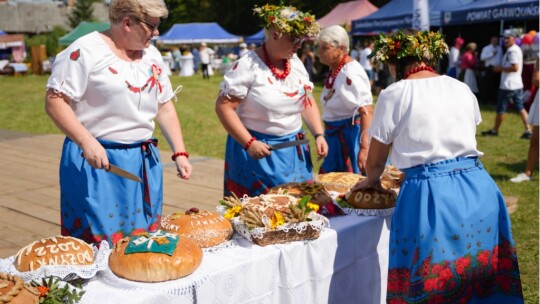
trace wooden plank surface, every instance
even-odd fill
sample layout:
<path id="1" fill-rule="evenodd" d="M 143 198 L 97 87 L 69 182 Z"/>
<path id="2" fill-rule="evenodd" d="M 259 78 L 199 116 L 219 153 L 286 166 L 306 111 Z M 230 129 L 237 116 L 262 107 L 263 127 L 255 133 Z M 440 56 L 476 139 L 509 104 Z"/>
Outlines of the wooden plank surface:
<path id="1" fill-rule="evenodd" d="M 0 166 L 2 170 L 0 174 L 0 258 L 5 258 L 15 254 L 21 248 L 34 241 L 43 238 L 60 234 L 60 215 L 59 164 L 64 135 L 36 135 L 10 131 L 0 130 L 0 149 L 2 153 L 0 160 Z M 188 180 L 181 180 L 176 175 L 176 168 L 170 160 L 169 151 L 161 154 L 164 164 L 164 201 L 163 214 L 167 215 L 173 212 L 186 210 L 192 207 L 213 211 L 222 197 L 223 185 L 223 160 L 219 160 L 202 157 L 192 156 L 190 160 L 194 168 L 193 176 Z"/>

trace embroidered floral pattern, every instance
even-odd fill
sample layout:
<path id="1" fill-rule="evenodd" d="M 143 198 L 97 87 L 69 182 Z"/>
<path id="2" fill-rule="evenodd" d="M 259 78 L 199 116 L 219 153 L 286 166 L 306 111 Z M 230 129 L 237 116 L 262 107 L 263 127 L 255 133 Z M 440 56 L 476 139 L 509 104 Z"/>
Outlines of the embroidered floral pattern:
<path id="1" fill-rule="evenodd" d="M 496 294 L 511 296 L 522 297 L 521 284 L 519 276 L 515 249 L 508 240 L 503 240 L 499 246 L 495 246 L 492 250 L 481 250 L 474 254 L 468 254 L 453 261 L 444 261 L 437 263 L 433 263 L 431 254 L 422 261 L 418 261 L 419 248 L 415 249 L 414 264 L 420 266 L 413 272 L 407 267 L 390 269 L 388 275 L 387 303 L 391 304 L 412 303 L 467 303 L 474 297 L 479 298 L 486 298 Z"/>
<path id="2" fill-rule="evenodd" d="M 72 61 L 77 61 L 80 57 L 80 49 L 76 49 L 78 50 L 72 52 L 69 57 Z"/>

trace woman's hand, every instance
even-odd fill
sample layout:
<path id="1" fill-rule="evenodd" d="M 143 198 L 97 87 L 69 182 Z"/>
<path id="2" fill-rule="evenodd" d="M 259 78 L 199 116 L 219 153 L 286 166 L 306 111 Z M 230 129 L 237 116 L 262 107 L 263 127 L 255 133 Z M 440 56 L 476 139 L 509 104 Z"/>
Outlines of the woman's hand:
<path id="1" fill-rule="evenodd" d="M 176 157 L 175 162 L 177 170 L 177 176 L 180 178 L 188 180 L 191 175 L 192 171 L 192 166 L 188 160 L 187 157 L 183 156 L 180 156 Z"/>
<path id="2" fill-rule="evenodd" d="M 247 151 L 250 156 L 254 159 L 261 159 L 270 155 L 271 151 L 269 150 L 269 146 L 261 141 L 255 140 L 249 146 Z"/>
<path id="3" fill-rule="evenodd" d="M 318 136 L 316 139 L 317 152 L 318 156 L 317 160 L 319 161 L 327 156 L 328 152 L 328 145 L 324 137 L 325 136 Z"/>
<path id="4" fill-rule="evenodd" d="M 374 189 L 384 193 L 388 193 L 390 191 L 385 189 L 384 189 L 381 184 L 380 179 L 374 181 L 370 181 L 370 179 L 366 178 L 365 178 L 356 183 L 350 190 L 352 192 L 370 188 L 370 189 Z"/>
<path id="5" fill-rule="evenodd" d="M 107 155 L 105 150 L 101 144 L 93 137 L 89 136 L 80 141 L 79 146 L 83 151 L 82 155 L 90 166 L 97 169 L 104 169 L 109 170 L 109 163 Z"/>
<path id="6" fill-rule="evenodd" d="M 361 147 L 359 152 L 358 155 L 357 163 L 361 173 L 364 174 L 366 174 L 366 165 L 368 153 L 369 148 L 363 148 Z"/>

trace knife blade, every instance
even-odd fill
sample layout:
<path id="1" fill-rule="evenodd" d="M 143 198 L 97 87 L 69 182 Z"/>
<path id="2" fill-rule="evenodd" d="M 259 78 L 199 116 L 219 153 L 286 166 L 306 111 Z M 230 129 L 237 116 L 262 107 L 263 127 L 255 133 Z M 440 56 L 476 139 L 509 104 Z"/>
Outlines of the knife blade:
<path id="1" fill-rule="evenodd" d="M 298 140 L 287 142 L 272 145 L 268 145 L 270 146 L 269 150 L 272 151 L 272 150 L 276 150 L 284 148 L 297 146 L 301 145 L 306 144 L 309 142 L 309 139 L 301 139 L 303 140 Z"/>
<path id="2" fill-rule="evenodd" d="M 109 168 L 108 172 L 112 173 L 119 176 L 135 181 L 139 183 L 143 181 L 137 176 L 127 171 L 122 169 L 117 166 L 110 164 L 109 163 Z"/>

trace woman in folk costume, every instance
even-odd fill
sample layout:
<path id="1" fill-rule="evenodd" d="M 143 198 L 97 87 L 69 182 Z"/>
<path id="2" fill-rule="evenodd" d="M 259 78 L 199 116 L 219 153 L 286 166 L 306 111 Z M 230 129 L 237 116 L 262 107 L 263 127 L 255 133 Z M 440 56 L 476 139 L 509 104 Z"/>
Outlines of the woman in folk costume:
<path id="1" fill-rule="evenodd" d="M 478 158 L 484 154 L 476 149 L 476 126 L 482 121 L 476 97 L 465 84 L 450 77 L 436 74 L 434 64 L 449 50 L 440 33 L 423 32 L 407 35 L 400 31 L 390 36 L 381 35 L 376 41 L 374 56 L 376 61 L 389 63 L 396 72 L 398 81 L 382 91 L 378 99 L 369 133 L 371 137 L 367 163 L 367 178 L 353 187 L 353 191 L 369 187 L 381 189 L 380 178 L 389 154 L 391 163 L 407 174 L 401 187 L 391 225 L 387 303 L 523 303 L 522 292 L 517 256 L 511 230 L 510 220 L 500 191 Z"/>
<path id="2" fill-rule="evenodd" d="M 152 138 L 156 119 L 174 153 L 172 158 L 175 163 L 179 177 L 186 179 L 190 177 L 192 168 L 187 159 L 181 129 L 175 108 L 171 101 L 174 95 L 169 78 L 163 74 L 164 63 L 161 54 L 150 42 L 152 37 L 159 34 L 158 27 L 161 19 L 169 14 L 163 0 L 113 0 L 109 7 L 110 29 L 104 32 L 93 32 L 80 38 L 57 56 L 47 85 L 46 102 L 46 111 L 59 128 L 67 135 L 63 148 L 60 164 L 60 174 L 62 234 L 77 237 L 89 242 L 105 240 L 113 243 L 126 236 L 146 230 L 158 229 L 163 204 L 162 164 L 157 147 L 157 140 Z M 142 179 L 142 183 L 109 173 L 111 163 L 136 175 Z"/>
<path id="3" fill-rule="evenodd" d="M 216 112 L 222 124 L 229 134 L 226 145 L 225 162 L 224 195 L 230 194 L 255 196 L 267 192 L 270 187 L 290 182 L 302 182 L 312 180 L 312 164 L 309 151 L 309 146 L 305 144 L 271 151 L 270 145 L 308 138 L 302 128 L 302 118 L 316 138 L 316 147 L 319 157 L 326 156 L 328 147 L 324 138 L 320 114 L 312 95 L 313 84 L 309 80 L 308 74 L 296 53 L 306 37 L 313 37 L 319 33 L 320 29 L 313 15 L 298 11 L 295 7 L 268 5 L 255 7 L 254 12 L 262 19 L 265 29 L 266 41 L 258 48 L 246 54 L 232 64 L 232 68 L 225 74 L 216 103 Z"/>
<path id="4" fill-rule="evenodd" d="M 368 131 L 373 113 L 371 88 L 369 78 L 360 64 L 348 55 L 349 51 L 349 37 L 345 29 L 337 24 L 323 29 L 317 40 L 318 46 L 318 53 L 320 62 L 330 67 L 321 96 L 322 112 L 322 117 L 325 124 L 325 136 L 329 146 L 329 152 L 320 169 L 320 173 L 335 172 L 350 172 L 359 173 L 364 171 L 369 144 Z"/>

